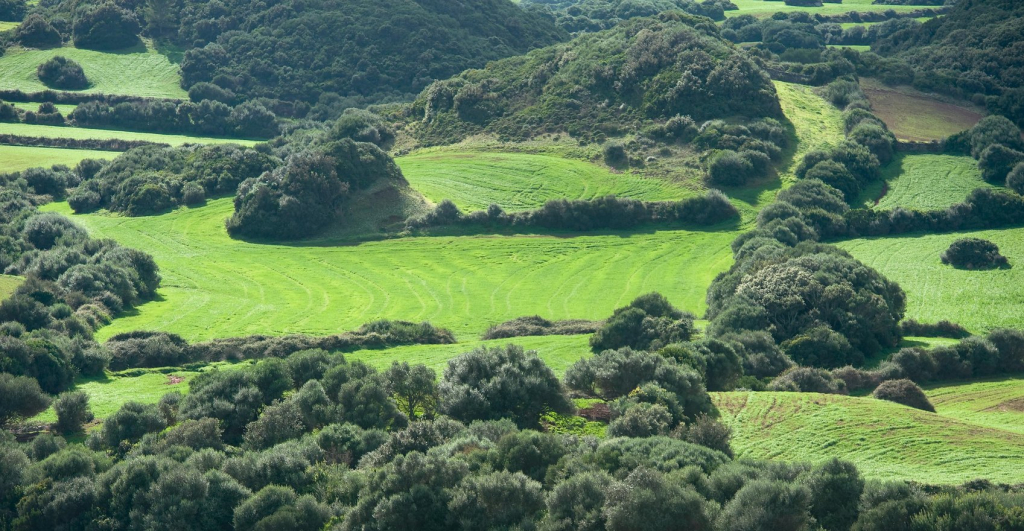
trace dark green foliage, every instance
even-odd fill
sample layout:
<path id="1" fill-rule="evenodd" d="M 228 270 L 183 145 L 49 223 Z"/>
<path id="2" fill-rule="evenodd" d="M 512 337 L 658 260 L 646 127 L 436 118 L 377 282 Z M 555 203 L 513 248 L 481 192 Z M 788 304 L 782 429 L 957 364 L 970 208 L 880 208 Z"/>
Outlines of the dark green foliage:
<path id="1" fill-rule="evenodd" d="M 357 142 L 363 142 L 372 143 L 385 150 L 389 149 L 393 146 L 395 139 L 394 127 L 378 115 L 365 110 L 352 108 L 345 110 L 335 122 L 330 133 L 330 137 L 335 140 L 347 138 Z"/>
<path id="2" fill-rule="evenodd" d="M 732 345 L 717 339 L 710 338 L 690 343 L 669 345 L 658 352 L 663 356 L 670 357 L 683 364 L 691 367 L 700 373 L 709 391 L 728 391 L 733 389 L 738 379 L 743 373 L 740 357 Z"/>
<path id="3" fill-rule="evenodd" d="M 205 100 L 215 101 L 230 105 L 236 99 L 236 95 L 231 91 L 209 82 L 200 82 L 191 86 L 188 91 L 189 100 L 195 103 L 199 103 Z"/>
<path id="4" fill-rule="evenodd" d="M 596 351 L 629 347 L 641 350 L 652 349 L 656 350 L 668 344 L 689 340 L 695 331 L 693 324 L 694 316 L 673 307 L 663 295 L 656 293 L 651 293 L 641 296 L 631 302 L 629 306 L 617 309 L 601 328 L 590 339 L 591 347 Z"/>
<path id="5" fill-rule="evenodd" d="M 267 529 L 320 529 L 330 517 L 329 509 L 310 496 L 298 496 L 290 487 L 273 485 L 264 488 L 236 508 L 233 521 L 234 529 L 241 531 L 253 531 Z"/>
<path id="6" fill-rule="evenodd" d="M 824 369 L 805 367 L 799 367 L 788 371 L 773 380 L 767 388 L 772 391 L 797 392 L 812 392 L 828 394 L 847 394 L 846 384 L 843 380 L 839 379 Z"/>
<path id="7" fill-rule="evenodd" d="M 861 185 L 849 170 L 843 165 L 833 160 L 826 160 L 816 164 L 805 173 L 805 179 L 811 180 L 815 179 L 842 192 L 843 198 L 848 203 L 854 201 L 859 195 L 861 191 Z"/>
<path id="8" fill-rule="evenodd" d="M 607 531 L 652 531 L 666 529 L 711 529 L 711 523 L 703 508 L 703 501 L 698 493 L 688 486 L 685 487 L 667 478 L 661 472 L 640 466 L 621 482 L 612 485 L 607 492 L 605 512 L 607 521 L 606 526 Z"/>
<path id="9" fill-rule="evenodd" d="M 952 265 L 958 268 L 973 270 L 978 269 L 987 269 L 1007 267 L 1009 264 L 1007 259 L 999 253 L 999 247 L 990 241 L 976 238 L 962 238 L 953 242 L 940 256 L 942 263 Z"/>
<path id="10" fill-rule="evenodd" d="M 27 4 L 25 0 L 0 0 L 0 21 L 19 22 L 23 19 L 27 11 Z"/>
<path id="11" fill-rule="evenodd" d="M 221 450 L 223 446 L 220 427 L 218 421 L 212 418 L 205 418 L 198 420 L 185 420 L 167 432 L 164 441 L 167 446 L 184 446 L 197 451 L 206 448 Z"/>
<path id="12" fill-rule="evenodd" d="M 616 142 L 607 142 L 602 149 L 603 159 L 606 165 L 618 168 L 628 164 L 628 156 L 624 146 L 620 143 Z"/>
<path id="13" fill-rule="evenodd" d="M 391 367 L 383 374 L 388 390 L 399 405 L 403 413 L 411 420 L 415 421 L 421 413 L 428 418 L 432 418 L 436 407 L 437 395 L 436 372 L 422 364 L 411 366 L 406 362 L 400 363 L 396 361 L 392 363 Z"/>
<path id="14" fill-rule="evenodd" d="M 496 339 L 505 339 L 513 337 L 553 335 L 568 335 L 591 334 L 597 331 L 604 324 L 599 321 L 573 320 L 550 321 L 539 316 L 529 316 L 514 319 L 490 326 L 482 336 L 483 340 Z"/>
<path id="15" fill-rule="evenodd" d="M 490 348 L 482 347 L 452 359 L 448 364 L 439 387 L 439 411 L 460 421 L 509 419 L 524 427 L 536 426 L 542 413 L 549 411 L 565 414 L 571 413 L 575 409 L 566 396 L 561 384 L 550 369 L 536 355 L 534 351 L 524 352 L 523 348 L 513 345 Z"/>
<path id="16" fill-rule="evenodd" d="M 452 520 L 462 529 L 499 530 L 520 527 L 524 524 L 531 525 L 544 506 L 544 495 L 542 491 L 541 484 L 518 472 L 513 473 L 500 471 L 489 474 L 468 477 L 457 487 L 453 490 L 449 504 Z"/>
<path id="17" fill-rule="evenodd" d="M 433 83 L 414 103 L 414 111 L 427 122 L 415 132 L 426 143 L 450 143 L 482 130 L 513 139 L 529 138 L 547 132 L 567 131 L 571 135 L 591 142 L 686 115 L 697 121 L 737 115 L 753 118 L 780 116 L 778 101 L 767 74 L 725 42 L 709 20 L 673 12 L 655 18 L 629 20 L 604 32 L 582 35 L 570 43 L 537 50 L 528 55 L 491 63 L 485 69 L 468 71 L 452 79 Z"/>
<path id="18" fill-rule="evenodd" d="M 801 485 L 792 485 L 782 481 L 763 479 L 748 482 L 736 493 L 735 497 L 724 506 L 718 520 L 719 528 L 737 531 L 797 531 L 804 529 L 810 519 L 809 513 L 811 494 L 807 488 Z"/>
<path id="19" fill-rule="evenodd" d="M 876 157 L 881 165 L 886 165 L 892 160 L 895 152 L 896 142 L 895 136 L 885 128 L 884 124 L 862 122 L 854 127 L 848 134 L 849 139 L 868 148 L 872 154 Z"/>
<path id="20" fill-rule="evenodd" d="M 15 37 L 22 46 L 34 48 L 48 48 L 59 47 L 62 42 L 62 36 L 48 21 L 38 14 L 33 13 L 26 18 L 18 27 L 15 31 Z"/>
<path id="21" fill-rule="evenodd" d="M 608 29 L 624 20 L 639 17 L 646 17 L 669 11 L 682 11 L 688 14 L 707 17 L 719 22 L 725 18 L 724 11 L 737 8 L 731 2 L 720 0 L 704 1 L 684 0 L 529 0 L 523 4 L 530 5 L 544 6 L 552 10 L 559 26 L 572 33 L 598 31 Z"/>
<path id="22" fill-rule="evenodd" d="M 668 435 L 672 429 L 674 424 L 671 414 L 666 407 L 660 404 L 642 403 L 631 406 L 609 424 L 607 430 L 607 435 L 611 437 L 632 437 L 636 438 Z"/>
<path id="23" fill-rule="evenodd" d="M 998 184 L 1001 184 L 1006 182 L 1010 172 L 1019 164 L 1024 163 L 1024 152 L 1019 151 L 1000 144 L 992 144 L 982 151 L 979 158 L 978 165 L 982 172 L 983 178 L 987 181 Z"/>
<path id="24" fill-rule="evenodd" d="M 146 405 L 135 402 L 127 402 L 116 412 L 105 420 L 102 425 L 102 440 L 109 448 L 116 449 L 120 447 L 123 442 L 134 443 L 140 440 L 145 434 L 160 431 L 166 427 L 165 421 L 157 406 L 152 404 Z"/>
<path id="25" fill-rule="evenodd" d="M 50 403 L 49 397 L 43 393 L 38 383 L 35 379 L 23 376 L 13 376 L 7 373 L 0 373 L 0 396 L 4 397 L 4 401 L 0 401 L 0 427 L 13 420 L 30 417 L 46 409 Z"/>
<path id="26" fill-rule="evenodd" d="M 408 419 L 398 408 L 388 393 L 387 383 L 382 375 L 372 374 L 366 377 L 349 381 L 342 385 L 337 395 L 338 417 L 345 422 L 350 422 L 366 429 L 377 429 L 400 428 L 407 426 Z"/>
<path id="27" fill-rule="evenodd" d="M 81 432 L 84 424 L 93 420 L 94 416 L 89 406 L 89 397 L 83 391 L 63 392 L 52 404 L 58 420 L 54 429 L 63 434 L 73 434 Z"/>
<path id="28" fill-rule="evenodd" d="M 345 139 L 325 146 L 324 151 L 308 151 L 291 156 L 284 165 L 255 179 L 248 179 L 239 186 L 235 201 L 235 213 L 226 225 L 231 235 L 270 238 L 298 238 L 312 234 L 328 225 L 339 217 L 351 192 L 367 187 L 378 181 L 389 181 L 397 185 L 405 184 L 405 180 L 397 166 L 388 155 L 372 144 L 358 143 Z"/>
<path id="29" fill-rule="evenodd" d="M 915 384 L 912 380 L 906 379 L 899 379 L 897 380 L 888 380 L 882 383 L 876 388 L 872 394 L 873 397 L 878 399 L 887 400 L 925 411 L 934 412 L 934 408 L 920 387 Z"/>
<path id="30" fill-rule="evenodd" d="M 549 493 L 546 500 L 547 512 L 540 528 L 549 531 L 603 531 L 605 527 L 605 518 L 603 514 L 606 487 L 613 482 L 612 478 L 604 472 L 585 472 L 573 476 L 557 484 Z"/>
<path id="31" fill-rule="evenodd" d="M 1007 176 L 1005 183 L 1006 187 L 1019 194 L 1024 195 L 1024 162 L 1016 164 Z"/>
<path id="32" fill-rule="evenodd" d="M 73 26 L 73 40 L 76 47 L 98 50 L 114 50 L 132 47 L 140 43 L 139 34 L 141 29 L 138 20 L 132 12 L 122 8 L 112 2 L 98 5 L 86 6 L 81 7 L 76 11 Z"/>
<path id="33" fill-rule="evenodd" d="M 909 336 L 942 337 L 957 339 L 962 339 L 971 335 L 970 332 L 960 325 L 946 320 L 940 320 L 939 322 L 932 324 L 921 323 L 913 319 L 906 319 L 900 323 L 900 327 L 904 335 Z"/>
<path id="34" fill-rule="evenodd" d="M 781 344 L 781 348 L 792 360 L 801 365 L 828 368 L 834 368 L 846 365 L 861 365 L 864 360 L 863 355 L 854 351 L 849 342 L 845 337 L 825 325 L 820 325 L 812 328 L 803 333 L 788 340 Z"/>
<path id="35" fill-rule="evenodd" d="M 377 449 L 387 441 L 388 435 L 380 430 L 364 430 L 353 424 L 332 424 L 325 427 L 317 434 L 317 444 L 323 451 L 328 462 L 335 463 L 344 463 L 354 467 L 363 456 Z"/>
<path id="36" fill-rule="evenodd" d="M 730 444 L 732 433 L 732 429 L 724 424 L 706 414 L 700 414 L 692 424 L 688 425 L 677 434 L 688 442 L 718 451 L 731 458 L 733 454 Z"/>
<path id="37" fill-rule="evenodd" d="M 53 56 L 37 68 L 37 75 L 41 81 L 49 87 L 62 90 L 80 90 L 88 87 L 89 83 L 81 66 L 76 62 L 61 56 Z"/>
<path id="38" fill-rule="evenodd" d="M 707 179 L 708 184 L 714 186 L 744 186 L 748 181 L 766 177 L 771 169 L 769 157 L 759 151 L 746 150 L 738 152 L 728 150 L 724 150 L 715 157 L 710 164 Z"/>
<path id="39" fill-rule="evenodd" d="M 249 101 L 233 107 L 214 99 L 205 99 L 200 102 L 145 99 L 124 101 L 111 101 L 95 100 L 79 103 L 67 118 L 78 126 L 102 128 L 113 128 L 151 132 L 219 136 L 238 136 L 248 138 L 272 138 L 280 132 L 280 125 L 276 114 L 257 101 Z"/>
<path id="40" fill-rule="evenodd" d="M 527 431 L 522 431 L 508 434 L 499 439 L 496 446 L 488 454 L 488 461 L 498 470 L 523 473 L 528 477 L 539 482 L 544 480 L 549 468 L 554 465 L 567 453 L 567 449 L 560 437 L 556 435 Z"/>
<path id="41" fill-rule="evenodd" d="M 824 529 L 832 531 L 848 531 L 857 519 L 859 510 L 859 503 L 864 487 L 864 482 L 855 466 L 849 462 L 832 459 L 814 468 L 804 475 L 802 483 L 807 486 L 810 493 L 810 513 Z"/>

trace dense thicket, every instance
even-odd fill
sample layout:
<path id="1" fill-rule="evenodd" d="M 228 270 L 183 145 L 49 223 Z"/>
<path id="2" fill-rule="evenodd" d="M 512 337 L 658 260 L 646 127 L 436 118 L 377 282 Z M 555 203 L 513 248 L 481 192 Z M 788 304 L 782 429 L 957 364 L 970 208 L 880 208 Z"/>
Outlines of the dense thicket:
<path id="1" fill-rule="evenodd" d="M 697 121 L 738 115 L 750 118 L 782 116 L 771 79 L 753 61 L 720 37 L 718 28 L 710 20 L 673 12 L 656 18 L 631 19 L 607 31 L 583 35 L 570 42 L 537 50 L 526 55 L 491 63 L 484 69 L 467 71 L 456 77 L 434 83 L 422 93 L 413 105 L 414 116 L 424 121 L 413 133 L 424 143 L 450 143 L 484 130 L 505 138 L 521 139 L 544 133 L 564 133 L 586 140 L 598 140 L 666 122 L 677 116 L 688 116 Z"/>
<path id="2" fill-rule="evenodd" d="M 41 81 L 49 87 L 64 90 L 80 90 L 88 87 L 89 83 L 81 66 L 76 62 L 61 56 L 54 56 L 37 67 L 37 75 Z"/>
<path id="3" fill-rule="evenodd" d="M 947 15 L 931 20 L 920 26 L 906 28 L 878 41 L 872 48 L 881 54 L 894 57 L 905 62 L 914 85 L 921 89 L 946 93 L 985 104 L 990 111 L 1010 117 L 1019 125 L 1024 126 L 1024 34 L 1024 4 L 1013 0 L 958 0 Z"/>
<path id="4" fill-rule="evenodd" d="M 1008 259 L 1000 254 L 998 246 L 992 242 L 977 238 L 962 238 L 955 241 L 944 251 L 940 255 L 942 262 L 963 269 L 989 269 L 1009 266 Z"/>
<path id="5" fill-rule="evenodd" d="M 528 316 L 514 319 L 490 326 L 483 335 L 481 339 L 502 339 L 525 336 L 568 335 L 590 334 L 599 329 L 604 324 L 599 321 L 575 320 L 567 320 L 551 321 L 538 316 Z"/>
<path id="6" fill-rule="evenodd" d="M 271 138 L 280 132 L 277 116 L 258 101 L 247 102 L 233 107 L 219 101 L 205 99 L 198 102 L 178 102 L 171 100 L 141 100 L 113 103 L 90 101 L 79 104 L 67 117 L 75 125 L 87 127 L 114 128 L 164 133 L 182 133 L 196 135 L 223 136 L 235 136 L 247 138 Z"/>
<path id="7" fill-rule="evenodd" d="M 529 0 L 523 5 L 532 6 L 541 6 L 550 10 L 556 18 L 558 26 L 572 33 L 600 31 L 611 28 L 626 19 L 651 16 L 670 11 L 680 11 L 693 15 L 707 17 L 716 21 L 725 20 L 725 11 L 739 9 L 728 0 L 705 0 L 701 1 L 691 0 Z"/>
<path id="8" fill-rule="evenodd" d="M 0 21 L 19 22 L 23 19 L 27 11 L 27 4 L 26 0 L 0 0 Z"/>

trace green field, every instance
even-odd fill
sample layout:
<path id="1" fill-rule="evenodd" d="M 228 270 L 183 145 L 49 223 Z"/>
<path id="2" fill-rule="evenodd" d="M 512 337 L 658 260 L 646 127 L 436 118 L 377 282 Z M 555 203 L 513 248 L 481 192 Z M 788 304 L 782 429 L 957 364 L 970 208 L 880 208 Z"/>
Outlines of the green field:
<path id="1" fill-rule="evenodd" d="M 978 478 L 1007 483 L 1019 483 L 1024 460 L 1024 434 L 987 427 L 939 414 L 935 414 L 876 399 L 811 393 L 734 392 L 712 394 L 724 422 L 733 428 L 732 446 L 739 458 L 811 462 L 821 462 L 834 457 L 854 462 L 864 477 L 893 480 L 910 480 L 933 484 L 956 484 Z"/>
<path id="2" fill-rule="evenodd" d="M 96 237 L 107 237 L 155 256 L 163 277 L 159 300 L 145 304 L 99 332 L 100 339 L 129 330 L 166 330 L 194 340 L 255 334 L 311 333 L 326 334 L 349 330 L 374 319 L 385 318 L 425 321 L 453 329 L 464 339 L 475 338 L 492 324 L 520 316 L 537 314 L 554 319 L 576 318 L 601 319 L 639 294 L 657 290 L 681 307 L 701 315 L 705 307 L 705 292 L 714 276 L 731 265 L 730 243 L 737 234 L 731 230 L 698 232 L 668 231 L 632 234 L 619 233 L 568 237 L 554 235 L 406 238 L 349 245 L 330 241 L 290 245 L 264 245 L 229 239 L 222 223 L 234 211 L 231 198 L 223 198 L 197 209 L 182 209 L 161 216 L 133 218 L 92 215 L 72 216 Z M 71 214 L 64 203 L 48 205 L 46 209 Z"/>
<path id="3" fill-rule="evenodd" d="M 462 209 L 468 211 L 486 209 L 489 204 L 497 204 L 509 211 L 524 210 L 538 207 L 551 199 L 589 199 L 611 194 L 648 201 L 677 200 L 693 194 L 687 189 L 659 179 L 641 177 L 630 173 L 614 173 L 605 167 L 587 162 L 546 155 L 503 153 L 433 151 L 396 159 L 408 181 L 427 198 L 436 203 L 448 198 Z"/>
<path id="4" fill-rule="evenodd" d="M 222 143 L 232 143 L 249 146 L 254 145 L 258 141 L 227 138 L 219 138 L 179 135 L 135 132 L 115 130 L 82 128 L 78 127 L 54 126 L 18 123 L 0 123 L 0 134 L 8 134 L 32 137 L 59 138 L 66 138 L 78 140 L 104 140 L 109 139 L 132 140 L 169 144 L 174 146 L 189 143 L 213 144 Z"/>
<path id="5" fill-rule="evenodd" d="M 883 180 L 863 193 L 861 199 L 867 207 L 888 210 L 898 207 L 920 210 L 938 210 L 963 201 L 975 188 L 988 188 L 993 186 L 984 181 L 974 159 L 967 156 L 960 156 L 929 154 L 898 154 L 890 165 L 883 168 Z M 887 187 L 885 194 L 881 195 L 883 186 Z M 881 197 L 875 206 L 875 200 Z"/>
<path id="6" fill-rule="evenodd" d="M 926 386 L 924 390 L 939 414 L 986 427 L 1000 429 L 1024 435 L 1024 379 L 1018 376 L 962 383 Z"/>
<path id="7" fill-rule="evenodd" d="M 8 102 L 15 107 L 28 111 L 37 112 L 41 103 L 37 102 Z M 66 116 L 72 112 L 77 106 L 73 104 L 56 104 L 55 106 L 62 115 Z"/>
<path id="8" fill-rule="evenodd" d="M 871 49 L 870 45 L 846 45 L 834 44 L 825 45 L 829 48 L 846 48 L 854 50 L 860 52 L 867 52 Z"/>
<path id="9" fill-rule="evenodd" d="M 21 285 L 24 280 L 22 277 L 9 275 L 0 275 L 0 300 L 4 299 L 11 295 Z"/>
<path id="10" fill-rule="evenodd" d="M 781 12 L 802 11 L 814 14 L 832 15 L 853 12 L 883 12 L 891 9 L 897 12 L 907 12 L 917 10 L 923 6 L 874 5 L 872 0 L 845 0 L 841 3 L 827 3 L 820 7 L 810 7 L 788 6 L 779 1 L 753 0 L 731 0 L 739 9 L 724 12 L 727 17 L 749 14 L 760 17 L 769 17 L 772 13 Z"/>
<path id="11" fill-rule="evenodd" d="M 36 68 L 50 58 L 59 55 L 76 61 L 81 64 L 91 86 L 81 92 L 127 95 L 142 97 L 187 99 L 187 93 L 179 86 L 180 78 L 178 66 L 151 48 L 140 48 L 108 53 L 69 47 L 45 50 L 10 48 L 0 59 L 0 89 L 21 90 L 27 92 L 47 90 L 46 86 L 37 79 Z"/>
<path id="12" fill-rule="evenodd" d="M 19 171 L 34 167 L 47 167 L 58 164 L 73 166 L 85 158 L 103 159 L 112 159 L 121 153 L 115 152 L 91 150 L 82 150 L 44 147 L 0 145 L 0 173 Z"/>
<path id="13" fill-rule="evenodd" d="M 924 93 L 910 87 L 889 87 L 876 80 L 870 79 L 861 79 L 861 86 L 871 105 L 873 111 L 900 140 L 923 141 L 941 140 L 953 134 L 970 128 L 982 118 L 984 110 L 976 107 L 967 102 L 956 102 Z"/>
<path id="14" fill-rule="evenodd" d="M 853 27 L 860 26 L 867 27 L 873 25 L 881 23 L 879 22 L 849 22 L 847 23 L 840 23 L 840 26 L 844 29 L 848 29 Z M 915 17 L 913 20 L 923 23 L 936 17 Z"/>
<path id="15" fill-rule="evenodd" d="M 919 234 L 896 237 L 864 238 L 841 242 L 836 245 L 848 251 L 856 258 L 899 284 L 907 294 L 907 317 L 928 323 L 946 319 L 959 323 L 975 333 L 1001 327 L 1024 328 L 1024 227 L 1015 229 L 930 235 Z M 939 256 L 954 240 L 964 237 L 977 237 L 994 241 L 1013 267 L 1009 269 L 982 271 L 960 270 L 941 264 Z"/>

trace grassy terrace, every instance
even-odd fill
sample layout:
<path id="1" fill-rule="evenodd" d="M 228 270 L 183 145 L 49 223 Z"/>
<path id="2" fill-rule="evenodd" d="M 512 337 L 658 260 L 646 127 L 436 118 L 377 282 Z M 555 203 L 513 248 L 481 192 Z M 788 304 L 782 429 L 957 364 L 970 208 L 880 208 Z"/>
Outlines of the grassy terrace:
<path id="1" fill-rule="evenodd" d="M 34 167 L 47 167 L 58 164 L 73 166 L 85 158 L 103 159 L 111 159 L 117 156 L 118 152 L 56 148 L 46 147 L 0 145 L 0 173 L 18 171 Z"/>
<path id="2" fill-rule="evenodd" d="M 909 209 L 926 210 L 942 209 L 962 201 L 976 188 L 987 188 L 992 186 L 983 180 L 975 160 L 967 156 L 961 156 L 930 154 L 898 154 L 892 163 L 883 169 L 883 181 L 875 183 L 863 192 L 861 199 L 866 207 L 888 210 L 898 207 Z"/>
<path id="3" fill-rule="evenodd" d="M 64 138 L 80 140 L 91 139 L 104 140 L 109 139 L 134 140 L 175 145 L 190 143 L 201 143 L 205 144 L 222 143 L 233 143 L 243 145 L 254 145 L 258 141 L 239 139 L 202 137 L 196 136 L 133 132 L 127 131 L 73 127 L 40 125 L 19 123 L 0 123 L 0 134 L 10 134 L 31 137 Z"/>
<path id="4" fill-rule="evenodd" d="M 908 12 L 923 8 L 923 6 L 913 6 L 879 5 L 873 4 L 873 0 L 845 0 L 841 3 L 826 3 L 820 7 L 810 7 L 788 6 L 778 1 L 754 0 L 731 0 L 739 9 L 725 12 L 727 17 L 749 14 L 761 17 L 768 17 L 777 12 L 804 11 L 810 13 L 832 15 L 853 12 L 883 12 L 891 9 L 897 12 Z"/>

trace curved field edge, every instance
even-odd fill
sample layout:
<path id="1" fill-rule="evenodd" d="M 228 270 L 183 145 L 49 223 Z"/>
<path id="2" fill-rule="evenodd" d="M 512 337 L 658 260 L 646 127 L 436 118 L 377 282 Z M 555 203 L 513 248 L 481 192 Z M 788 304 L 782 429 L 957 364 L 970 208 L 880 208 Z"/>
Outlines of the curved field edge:
<path id="1" fill-rule="evenodd" d="M 979 188 L 993 188 L 991 184 L 984 181 L 974 159 L 966 156 L 931 154 L 898 154 L 890 164 L 883 168 L 883 179 L 869 186 L 862 194 L 860 200 L 866 207 L 883 210 L 890 210 L 898 207 L 917 210 L 937 210 L 964 201 L 973 190 Z"/>
<path id="2" fill-rule="evenodd" d="M 227 237 L 223 222 L 233 211 L 232 199 L 224 197 L 199 208 L 185 208 L 158 216 L 133 218 L 96 214 L 71 216 L 95 237 L 109 238 L 153 255 L 164 278 L 156 300 L 144 304 L 98 332 L 99 340 L 130 330 L 159 330 L 177 333 L 192 341 L 255 334 L 304 333 L 322 335 L 351 330 L 367 322 L 382 318 L 425 321 L 454 330 L 461 340 L 477 338 L 489 325 L 525 315 L 539 315 L 552 319 L 602 319 L 640 294 L 658 290 L 678 306 L 699 315 L 705 310 L 705 292 L 716 274 L 732 265 L 731 243 L 736 231 L 658 231 L 635 233 L 610 233 L 568 237 L 556 235 L 401 238 L 352 245 L 327 243 L 282 245 L 248 243 Z M 65 203 L 47 205 L 44 209 L 72 214 Z"/>
<path id="3" fill-rule="evenodd" d="M 959 484 L 972 479 L 982 478 L 1001 483 L 1020 483 L 1020 471 L 1024 465 L 1024 434 L 990 428 L 876 399 L 811 393 L 732 392 L 711 394 L 724 422 L 733 428 L 733 448 L 739 458 L 818 463 L 836 457 L 853 462 L 866 478 L 916 481 L 931 484 Z"/>
<path id="4" fill-rule="evenodd" d="M 1024 435 L 1024 374 L 963 383 L 961 382 L 930 385 L 924 387 L 925 392 L 939 414 L 982 426 L 1009 431 Z"/>
<path id="5" fill-rule="evenodd" d="M 959 323 L 977 334 L 1001 327 L 1024 328 L 1024 227 L 1012 229 L 964 232 L 948 234 L 919 234 L 891 237 L 861 238 L 835 243 L 859 260 L 899 284 L 907 294 L 907 306 L 906 317 L 925 322 L 935 322 L 944 319 Z M 998 245 L 1002 254 L 1008 258 L 1012 268 L 984 271 L 972 271 L 957 269 L 940 263 L 940 255 L 955 239 L 972 237 L 990 240 Z"/>

